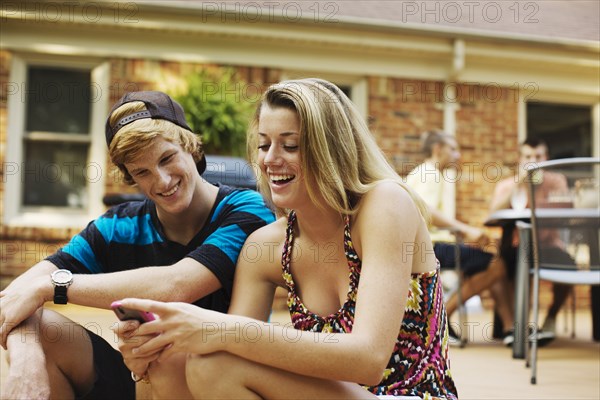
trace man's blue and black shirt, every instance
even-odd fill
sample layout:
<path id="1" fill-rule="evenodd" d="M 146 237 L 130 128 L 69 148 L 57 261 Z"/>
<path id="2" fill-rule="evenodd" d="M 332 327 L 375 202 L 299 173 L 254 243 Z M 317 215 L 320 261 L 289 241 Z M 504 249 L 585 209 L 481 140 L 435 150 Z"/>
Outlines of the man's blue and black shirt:
<path id="1" fill-rule="evenodd" d="M 192 258 L 205 266 L 218 278 L 222 286 L 218 291 L 199 300 L 195 304 L 205 308 L 226 312 L 230 302 L 235 266 L 242 247 L 247 237 L 255 230 L 274 221 L 274 216 L 266 206 L 262 197 L 256 191 L 237 189 L 226 186 L 220 186 L 217 198 L 205 225 L 197 235 L 186 245 L 170 241 L 165 236 L 157 216 L 155 204 L 149 200 L 128 202 L 109 209 L 104 215 L 93 221 L 64 247 L 46 259 L 58 267 L 70 270 L 75 273 L 104 273 L 128 270 L 149 266 L 169 266 L 186 257 Z"/>

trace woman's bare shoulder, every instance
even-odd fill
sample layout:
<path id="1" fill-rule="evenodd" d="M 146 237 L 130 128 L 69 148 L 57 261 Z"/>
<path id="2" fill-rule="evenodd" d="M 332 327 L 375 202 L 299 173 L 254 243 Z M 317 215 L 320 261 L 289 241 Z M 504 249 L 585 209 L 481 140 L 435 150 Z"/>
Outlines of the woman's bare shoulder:
<path id="1" fill-rule="evenodd" d="M 406 188 L 398 182 L 391 180 L 383 180 L 372 187 L 363 197 L 360 202 L 359 211 L 373 209 L 380 211 L 377 214 L 381 215 L 383 210 L 394 213 L 400 213 L 404 215 L 408 212 L 415 213 L 419 212 L 413 199 Z"/>
<path id="2" fill-rule="evenodd" d="M 254 264 L 259 263 L 263 265 L 270 264 L 276 265 L 278 269 L 285 240 L 285 236 L 287 224 L 287 218 L 283 217 L 253 232 L 246 240 L 242 253 L 243 261 L 247 261 Z"/>
<path id="3" fill-rule="evenodd" d="M 260 228 L 255 231 L 248 237 L 247 241 L 260 242 L 260 243 L 265 242 L 282 242 L 285 238 L 285 232 L 287 225 L 287 217 L 281 217 L 273 222 Z"/>

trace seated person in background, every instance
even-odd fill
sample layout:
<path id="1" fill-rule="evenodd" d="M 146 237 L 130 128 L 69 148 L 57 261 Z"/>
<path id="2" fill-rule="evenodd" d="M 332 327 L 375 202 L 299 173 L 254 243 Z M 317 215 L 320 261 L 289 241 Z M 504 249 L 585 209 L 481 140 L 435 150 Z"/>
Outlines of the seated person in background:
<path id="1" fill-rule="evenodd" d="M 520 155 L 518 169 L 515 176 L 501 180 L 496 185 L 490 206 L 490 213 L 501 209 L 518 208 L 525 209 L 528 205 L 527 170 L 526 166 L 548 160 L 548 147 L 541 139 L 529 138 L 520 147 L 519 153 Z M 542 346 L 552 341 L 555 337 L 556 316 L 570 293 L 571 286 L 554 283 L 553 288 L 553 301 L 548 310 L 542 330 L 538 332 L 538 342 Z M 564 250 L 565 246 L 556 229 L 544 229 L 539 231 L 541 246 L 545 247 L 540 256 L 540 261 L 553 260 L 561 264 L 574 264 L 572 257 Z M 540 186 L 536 191 L 536 202 L 539 206 L 548 201 L 548 195 L 552 192 L 564 193 L 568 191 L 566 177 L 562 174 L 546 171 L 541 178 Z M 505 259 L 508 269 L 508 277 L 514 281 L 517 258 L 518 237 L 517 230 L 505 230 L 501 246 L 501 255 Z"/>
<path id="2" fill-rule="evenodd" d="M 125 203 L 114 207 L 91 223 L 64 247 L 17 278 L 0 294 L 2 346 L 8 349 L 9 370 L 2 396 L 9 399 L 53 398 L 135 399 L 135 385 L 120 353 L 102 338 L 56 312 L 42 308 L 44 302 L 69 303 L 108 309 L 113 301 L 128 296 L 141 296 L 158 300 L 190 302 L 205 308 L 226 312 L 229 306 L 236 261 L 243 244 L 250 233 L 275 219 L 258 192 L 213 186 L 200 176 L 206 165 L 200 139 L 188 126 L 181 106 L 162 92 L 133 92 L 125 95 L 112 109 L 106 122 L 106 138 L 111 159 L 124 174 L 126 182 L 137 185 L 148 199 Z M 140 374 L 157 380 L 163 377 L 161 366 L 150 356 L 135 367 Z M 65 286 L 53 286 L 51 276 L 62 275 Z"/>
<path id="3" fill-rule="evenodd" d="M 455 195 L 452 186 L 455 180 L 451 175 L 452 169 L 460 159 L 458 145 L 454 137 L 442 131 L 430 131 L 422 135 L 422 147 L 426 160 L 407 175 L 407 184 L 418 193 L 428 206 L 432 217 L 432 227 L 430 231 L 436 257 L 440 262 L 442 268 L 455 269 L 455 260 L 456 244 L 448 242 L 455 240 L 447 230 L 439 230 L 435 228 L 444 228 L 449 229 L 462 236 L 465 242 L 473 245 L 459 244 L 460 254 L 460 263 L 464 279 L 460 290 L 462 302 L 490 287 L 504 277 L 506 269 L 502 259 L 478 248 L 487 244 L 489 239 L 482 230 L 454 219 L 454 200 L 451 196 Z M 492 290 L 492 296 L 495 301 L 495 307 L 505 327 L 512 327 L 514 320 L 510 299 L 502 295 L 497 295 L 497 290 Z M 459 307 L 457 293 L 453 293 L 447 302 L 448 317 Z M 459 340 L 452 328 L 450 334 L 454 342 Z M 511 334 L 507 330 L 506 335 Z"/>
<path id="4" fill-rule="evenodd" d="M 239 257 L 230 315 L 177 303 L 167 303 L 135 299 L 124 300 L 122 305 L 159 314 L 159 320 L 140 325 L 120 323 L 122 337 L 138 342 L 119 341 L 127 363 L 137 357 L 153 357 L 159 353 L 161 363 L 174 353 L 187 355 L 187 365 L 179 367 L 179 379 L 171 383 L 172 398 L 249 398 L 364 399 L 384 395 L 408 395 L 423 398 L 457 399 L 457 392 L 449 370 L 447 324 L 438 267 L 427 230 L 426 210 L 420 199 L 405 187 L 376 144 L 366 124 L 347 96 L 333 84 L 319 79 L 305 79 L 274 84 L 263 94 L 249 131 L 249 150 L 252 161 L 261 168 L 260 189 L 278 209 L 281 218 L 249 236 L 242 254 L 255 254 L 254 258 Z M 267 322 L 276 287 L 286 287 L 293 328 Z"/>

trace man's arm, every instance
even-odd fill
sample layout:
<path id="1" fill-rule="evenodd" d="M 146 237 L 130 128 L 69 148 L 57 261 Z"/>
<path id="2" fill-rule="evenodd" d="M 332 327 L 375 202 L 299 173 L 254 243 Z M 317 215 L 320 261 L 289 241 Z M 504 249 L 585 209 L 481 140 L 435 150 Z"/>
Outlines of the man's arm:
<path id="1" fill-rule="evenodd" d="M 463 236 L 464 240 L 467 242 L 475 242 L 482 246 L 488 243 L 488 239 L 484 231 L 447 216 L 440 211 L 429 206 L 428 208 L 431 216 L 431 221 L 434 226 L 441 228 L 448 229 Z"/>
<path id="2" fill-rule="evenodd" d="M 75 274 L 72 285 L 67 289 L 69 303 L 101 308 L 108 308 L 113 301 L 126 297 L 135 296 L 163 301 L 193 302 L 218 290 L 222 286 L 216 276 L 203 265 L 195 260 L 187 257 L 170 266 L 146 267 L 112 273 L 92 274 Z M 45 295 L 47 300 L 51 300 L 53 296 L 53 288 L 51 284 L 46 290 Z"/>
<path id="3" fill-rule="evenodd" d="M 504 179 L 497 183 L 490 203 L 490 214 L 501 209 L 508 209 L 512 208 L 511 203 L 511 199 L 514 193 L 515 193 L 519 190 L 527 190 L 527 170 L 519 165 L 518 168 L 517 174 L 511 178 Z"/>
<path id="4" fill-rule="evenodd" d="M 501 209 L 508 209 L 512 208 L 511 203 L 511 198 L 514 192 L 521 186 L 526 190 L 523 182 L 517 182 L 512 179 L 505 179 L 497 184 L 494 190 L 490 204 L 490 213 L 497 211 Z"/>
<path id="5" fill-rule="evenodd" d="M 73 282 L 67 291 L 69 303 L 102 308 L 108 308 L 112 301 L 133 296 L 164 301 L 174 301 L 193 302 L 219 289 L 221 284 L 214 274 L 198 262 L 190 258 L 185 258 L 172 266 L 162 267 L 147 267 L 126 271 L 97 274 L 74 274 Z M 1 312 L 1 323 L 2 343 L 5 347 L 7 333 L 30 316 L 47 301 L 52 301 L 54 296 L 54 287 L 51 282 L 50 273 L 58 268 L 48 261 L 42 261 L 14 280 L 0 295 L 2 307 Z"/>

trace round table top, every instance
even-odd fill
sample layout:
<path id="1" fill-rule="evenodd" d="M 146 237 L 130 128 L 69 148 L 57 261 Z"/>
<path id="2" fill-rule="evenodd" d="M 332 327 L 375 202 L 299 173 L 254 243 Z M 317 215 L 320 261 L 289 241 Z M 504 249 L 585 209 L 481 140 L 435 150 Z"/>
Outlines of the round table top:
<path id="1" fill-rule="evenodd" d="M 536 215 L 539 220 L 543 220 L 545 225 L 573 225 L 600 226 L 600 211 L 596 208 L 538 208 Z M 527 221 L 531 219 L 531 209 L 525 209 L 518 210 L 514 209 L 501 209 L 490 214 L 485 222 L 485 226 L 500 226 L 518 221 Z"/>

